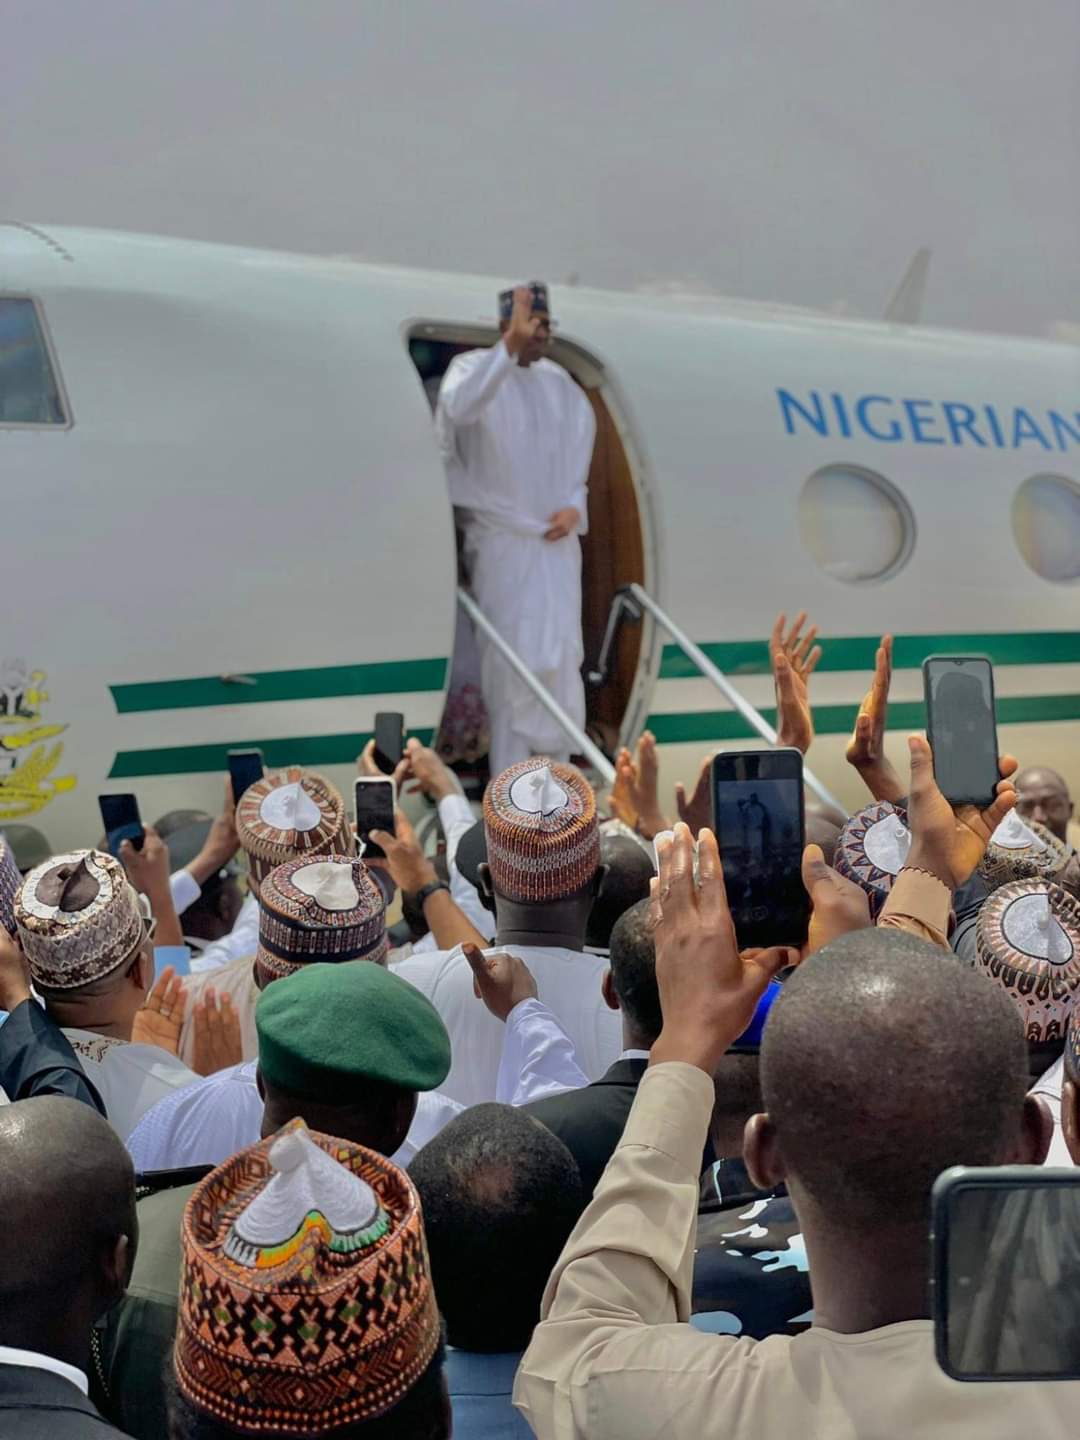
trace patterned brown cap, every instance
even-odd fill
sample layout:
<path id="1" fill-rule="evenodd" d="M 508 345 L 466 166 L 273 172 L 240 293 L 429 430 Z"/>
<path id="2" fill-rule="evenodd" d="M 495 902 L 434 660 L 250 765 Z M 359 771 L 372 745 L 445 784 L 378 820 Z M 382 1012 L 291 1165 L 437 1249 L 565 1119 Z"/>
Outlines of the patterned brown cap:
<path id="1" fill-rule="evenodd" d="M 1015 881 L 1031 879 L 1054 880 L 1065 868 L 1073 852 L 1070 847 L 1037 821 L 1022 819 L 1013 809 L 1000 823 L 992 836 L 978 870 L 992 890 Z"/>
<path id="2" fill-rule="evenodd" d="M 538 757 L 513 765 L 488 784 L 483 805 L 488 862 L 494 887 L 508 899 L 538 904 L 563 899 L 577 892 L 592 878 L 601 861 L 595 795 L 587 780 L 575 767 Z"/>
<path id="3" fill-rule="evenodd" d="M 876 802 L 850 817 L 845 823 L 838 838 L 834 859 L 835 868 L 841 874 L 857 883 L 869 895 L 872 915 L 876 918 L 888 897 L 896 877 L 906 862 L 911 845 L 911 838 L 906 811 L 887 802 Z"/>
<path id="4" fill-rule="evenodd" d="M 267 775 L 246 789 L 237 808 L 236 823 L 240 843 L 248 856 L 254 880 L 261 882 L 272 870 L 291 860 L 335 853 L 352 855 L 355 848 L 346 817 L 344 801 L 335 787 L 321 775 L 297 768 Z"/>
<path id="5" fill-rule="evenodd" d="M 1002 886 L 982 905 L 976 927 L 977 967 L 1004 987 L 1023 1019 L 1027 1041 L 1037 1043 L 1062 1039 L 1080 990 L 1080 902 L 1056 885 L 1041 880 L 1025 880 Z"/>
<path id="6" fill-rule="evenodd" d="M 195 1407 L 246 1434 L 320 1435 L 383 1414 L 399 1402 L 425 1372 L 439 1346 L 440 1330 L 418 1196 L 406 1174 L 389 1160 L 363 1147 L 310 1131 L 298 1118 L 271 1137 L 233 1156 L 199 1184 L 185 1207 L 181 1236 L 183 1253 L 174 1364 L 180 1390 Z"/>
<path id="7" fill-rule="evenodd" d="M 131 960 L 146 934 L 138 897 L 119 862 L 110 855 L 86 849 L 53 857 L 28 874 L 15 900 L 15 918 L 19 938 L 35 984 L 50 990 L 73 989 L 97 980 Z"/>
<path id="8" fill-rule="evenodd" d="M 339 856 L 321 858 L 294 860 L 273 870 L 260 886 L 259 942 L 256 960 L 256 980 L 261 988 L 311 962 L 335 962 L 361 959 L 383 963 L 389 946 L 385 927 L 385 904 L 381 890 L 362 861 Z"/>

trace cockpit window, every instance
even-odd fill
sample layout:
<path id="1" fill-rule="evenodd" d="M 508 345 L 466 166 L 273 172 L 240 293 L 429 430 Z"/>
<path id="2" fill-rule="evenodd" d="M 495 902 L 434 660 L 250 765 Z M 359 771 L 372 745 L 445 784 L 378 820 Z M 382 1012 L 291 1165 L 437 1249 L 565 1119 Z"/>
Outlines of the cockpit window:
<path id="1" fill-rule="evenodd" d="M 0 425 L 61 426 L 69 423 L 63 396 L 38 306 L 32 298 L 0 296 Z"/>

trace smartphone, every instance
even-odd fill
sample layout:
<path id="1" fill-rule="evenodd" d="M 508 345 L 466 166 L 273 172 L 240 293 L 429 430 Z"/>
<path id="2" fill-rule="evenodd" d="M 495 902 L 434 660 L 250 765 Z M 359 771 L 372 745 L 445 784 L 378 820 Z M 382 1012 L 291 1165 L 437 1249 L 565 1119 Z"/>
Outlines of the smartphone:
<path id="1" fill-rule="evenodd" d="M 397 712 L 379 712 L 375 714 L 374 729 L 375 747 L 374 756 L 377 766 L 386 774 L 392 774 L 404 754 L 404 715 Z"/>
<path id="2" fill-rule="evenodd" d="M 355 816 L 358 842 L 363 846 L 363 859 L 375 859 L 386 858 L 382 848 L 370 841 L 369 836 L 372 830 L 379 829 L 395 834 L 395 823 L 396 787 L 392 778 L 358 777 L 355 783 Z"/>
<path id="3" fill-rule="evenodd" d="M 124 840 L 130 840 L 136 850 L 142 850 L 145 835 L 135 794 L 99 794 L 99 806 L 109 851 L 115 858 L 119 858 L 119 847 Z"/>
<path id="4" fill-rule="evenodd" d="M 937 1361 L 948 1376 L 960 1381 L 1080 1380 L 1080 1168 L 1006 1166 L 986 1168 L 952 1167 L 938 1178 L 932 1192 L 932 1300 Z"/>
<path id="5" fill-rule="evenodd" d="M 262 751 L 256 748 L 249 749 L 232 749 L 228 751 L 227 758 L 234 804 L 238 806 L 242 796 L 250 786 L 263 778 L 265 773 L 264 761 Z"/>
<path id="6" fill-rule="evenodd" d="M 802 755 L 792 747 L 772 750 L 729 751 L 715 755 L 711 772 L 714 827 L 721 855 L 728 900 L 740 949 L 778 945 L 802 945 L 808 936 L 809 898 L 802 883 L 801 864 L 805 840 L 805 824 Z"/>
<path id="7" fill-rule="evenodd" d="M 940 790 L 952 804 L 969 803 L 984 807 L 992 803 L 1000 777 L 995 712 L 993 669 L 989 658 L 973 656 L 932 656 L 923 661 L 923 669 L 928 739 L 933 751 L 935 776 Z"/>

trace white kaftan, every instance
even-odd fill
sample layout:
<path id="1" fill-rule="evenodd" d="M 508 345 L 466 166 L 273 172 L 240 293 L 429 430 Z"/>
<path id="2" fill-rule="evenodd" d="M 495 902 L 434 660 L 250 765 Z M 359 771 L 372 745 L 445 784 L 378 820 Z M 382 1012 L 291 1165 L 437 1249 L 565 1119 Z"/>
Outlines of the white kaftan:
<path id="1" fill-rule="evenodd" d="M 587 482 L 596 422 L 586 397 L 564 369 L 547 359 L 522 368 L 502 343 L 455 357 L 442 380 L 435 423 L 447 471 L 450 496 L 463 525 L 471 591 L 480 607 L 529 668 L 582 728 L 586 717 L 582 665 L 580 536 L 587 530 Z M 572 749 L 564 733 L 492 646 L 481 642 L 482 687 L 491 725 L 491 774 L 538 753 L 566 761 Z M 573 505 L 581 515 L 577 533 L 556 541 L 543 540 L 553 512 Z"/>

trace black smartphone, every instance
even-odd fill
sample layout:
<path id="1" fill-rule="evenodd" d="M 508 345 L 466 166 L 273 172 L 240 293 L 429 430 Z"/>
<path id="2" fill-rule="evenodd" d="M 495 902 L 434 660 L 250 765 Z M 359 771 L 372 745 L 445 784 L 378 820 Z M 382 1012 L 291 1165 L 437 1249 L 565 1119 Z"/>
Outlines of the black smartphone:
<path id="1" fill-rule="evenodd" d="M 717 753 L 712 762 L 712 790 L 714 829 L 720 849 L 728 900 L 740 948 L 803 944 L 808 936 L 809 898 L 802 883 L 801 864 L 805 840 L 805 822 L 802 756 L 796 748 Z"/>
<path id="2" fill-rule="evenodd" d="M 985 1168 L 952 1167 L 938 1178 L 932 1192 L 932 1289 L 937 1363 L 950 1377 L 963 1381 L 1080 1380 L 1080 1168 L 1006 1166 Z"/>
<path id="3" fill-rule="evenodd" d="M 952 804 L 969 803 L 984 807 L 992 803 L 1000 777 L 992 662 L 988 658 L 973 656 L 929 656 L 923 663 L 928 739 L 933 751 L 935 776 L 942 793 Z"/>
<path id="4" fill-rule="evenodd" d="M 369 840 L 371 830 L 381 829 L 392 834 L 396 833 L 395 822 L 396 787 L 392 778 L 358 777 L 355 783 L 355 816 L 358 842 L 364 846 L 362 859 L 377 859 L 386 858 L 384 850 Z"/>
<path id="5" fill-rule="evenodd" d="M 238 805 L 244 793 L 253 784 L 262 779 L 265 773 L 264 761 L 262 751 L 256 748 L 249 749 L 232 749 L 228 751 L 227 758 L 234 804 Z"/>
<path id="6" fill-rule="evenodd" d="M 142 850 L 145 835 L 135 794 L 99 794 L 99 805 L 109 851 L 115 858 L 119 858 L 119 847 L 124 840 L 130 840 L 136 850 Z"/>
<path id="7" fill-rule="evenodd" d="M 374 727 L 375 744 L 374 758 L 378 767 L 385 774 L 392 774 L 402 757 L 404 750 L 404 715 L 397 712 L 379 712 L 375 714 Z"/>

